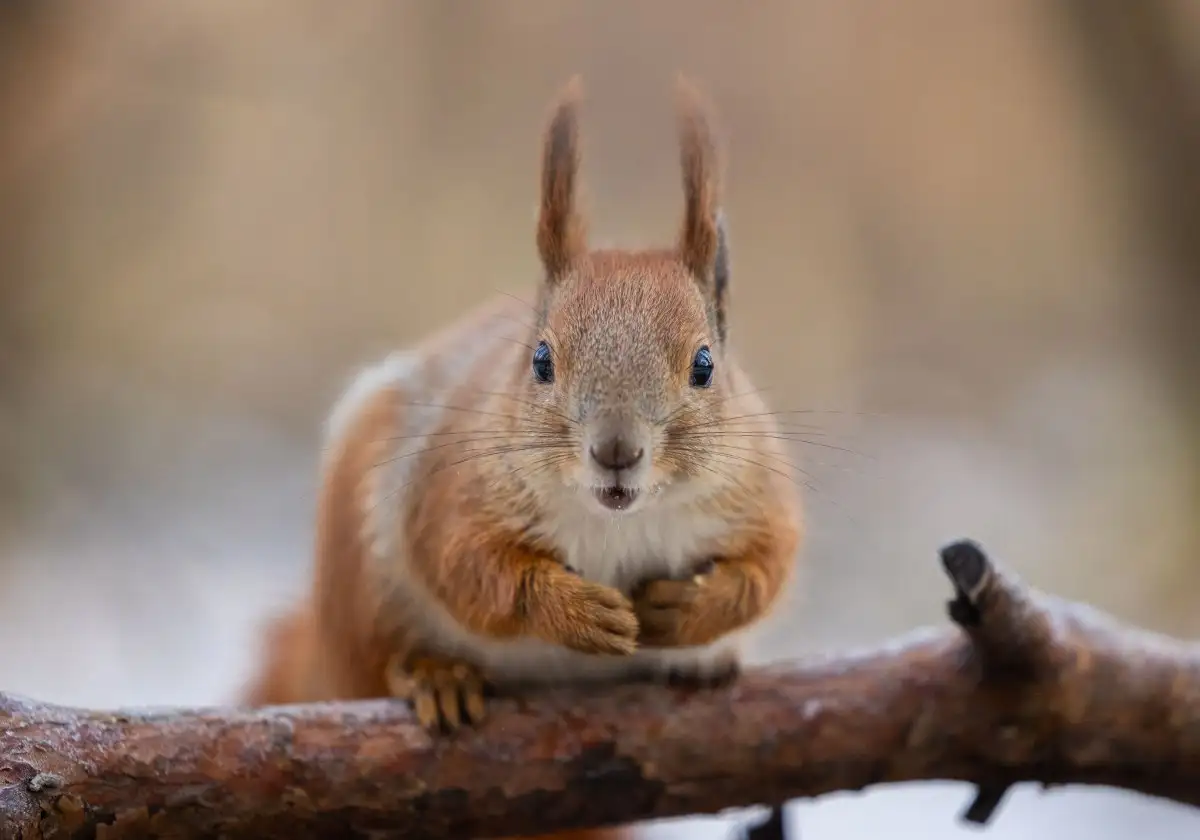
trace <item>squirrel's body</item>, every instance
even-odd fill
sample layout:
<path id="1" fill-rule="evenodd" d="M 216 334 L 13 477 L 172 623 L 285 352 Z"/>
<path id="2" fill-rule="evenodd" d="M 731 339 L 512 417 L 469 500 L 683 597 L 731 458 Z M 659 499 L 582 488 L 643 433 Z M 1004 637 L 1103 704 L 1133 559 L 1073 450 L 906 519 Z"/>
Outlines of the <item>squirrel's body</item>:
<path id="1" fill-rule="evenodd" d="M 456 530 L 462 517 L 546 544 L 583 578 L 630 593 L 641 580 L 684 575 L 698 559 L 714 555 L 746 531 L 754 514 L 767 516 L 771 510 L 741 510 L 733 491 L 716 482 L 692 482 L 668 492 L 655 506 L 618 516 L 586 509 L 586 499 L 542 489 L 521 480 L 518 467 L 538 457 L 536 450 L 490 455 L 515 403 L 486 383 L 493 372 L 525 368 L 515 357 L 529 355 L 519 337 L 532 313 L 527 305 L 504 297 L 421 346 L 391 356 L 360 373 L 334 407 L 328 426 L 317 538 L 318 570 L 303 620 L 317 622 L 330 649 L 318 684 L 294 698 L 386 695 L 384 669 L 390 650 L 371 651 L 371 635 L 358 625 L 374 618 L 384 600 L 403 617 L 397 630 L 436 641 L 439 647 L 477 659 L 495 683 L 649 676 L 666 664 L 725 665 L 737 642 L 736 632 L 702 647 L 642 649 L 629 656 L 595 656 L 534 638 L 496 639 L 472 633 L 451 616 L 422 581 L 407 546 L 418 539 L 422 526 L 410 527 L 410 521 L 432 519 L 437 529 Z M 733 402 L 739 414 L 760 414 L 766 410 L 741 371 L 726 363 L 729 393 L 748 394 Z M 768 470 L 756 479 L 779 487 L 762 489 L 788 498 L 787 480 Z M 774 438 L 764 441 L 763 459 L 778 458 Z M 269 701 L 286 702 L 282 694 Z"/>
<path id="2" fill-rule="evenodd" d="M 727 349 L 725 333 L 728 255 L 719 207 L 715 145 L 695 95 L 685 99 L 681 122 L 686 212 L 679 240 L 672 250 L 588 251 L 574 197 L 578 154 L 574 93 L 560 103 L 547 131 L 538 242 L 546 277 L 534 304 L 502 298 L 419 345 L 363 371 L 340 399 L 329 420 L 319 499 L 315 572 L 309 597 L 269 633 L 267 662 L 246 696 L 254 705 L 399 695 L 413 701 L 422 723 L 450 727 L 484 716 L 482 687 L 654 677 L 716 682 L 736 673 L 740 636 L 773 606 L 790 573 L 800 536 L 800 503 L 776 421 Z"/>

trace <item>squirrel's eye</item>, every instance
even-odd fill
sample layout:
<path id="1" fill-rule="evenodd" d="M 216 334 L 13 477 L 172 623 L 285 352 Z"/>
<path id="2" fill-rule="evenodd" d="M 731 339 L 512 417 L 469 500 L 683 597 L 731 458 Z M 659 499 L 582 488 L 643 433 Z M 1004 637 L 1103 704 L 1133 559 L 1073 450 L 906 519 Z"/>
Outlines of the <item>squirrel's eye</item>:
<path id="1" fill-rule="evenodd" d="M 711 385 L 714 369 L 713 360 L 709 348 L 705 346 L 700 348 L 696 353 L 693 360 L 690 377 L 691 387 L 706 388 Z"/>
<path id="2" fill-rule="evenodd" d="M 544 383 L 551 382 L 554 377 L 554 368 L 549 345 L 544 341 L 540 341 L 533 354 L 532 366 L 534 374 L 537 380 Z"/>

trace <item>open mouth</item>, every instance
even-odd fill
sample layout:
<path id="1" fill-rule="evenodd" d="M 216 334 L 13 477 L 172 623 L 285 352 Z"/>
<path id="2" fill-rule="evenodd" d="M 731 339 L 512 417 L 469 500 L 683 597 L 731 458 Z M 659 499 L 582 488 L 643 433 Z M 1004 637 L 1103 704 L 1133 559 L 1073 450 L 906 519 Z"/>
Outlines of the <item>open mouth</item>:
<path id="1" fill-rule="evenodd" d="M 618 486 L 596 488 L 593 493 L 601 505 L 610 510 L 619 511 L 628 509 L 637 498 L 637 490 Z"/>

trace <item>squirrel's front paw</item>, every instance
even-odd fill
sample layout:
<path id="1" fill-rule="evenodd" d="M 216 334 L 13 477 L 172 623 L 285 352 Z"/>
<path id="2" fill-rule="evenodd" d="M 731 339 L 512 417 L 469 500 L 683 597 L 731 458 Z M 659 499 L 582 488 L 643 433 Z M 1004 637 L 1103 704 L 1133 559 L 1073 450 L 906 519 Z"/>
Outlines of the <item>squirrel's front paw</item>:
<path id="1" fill-rule="evenodd" d="M 392 696 L 409 701 L 421 725 L 427 728 L 453 732 L 465 723 L 480 723 L 485 715 L 485 681 L 478 668 L 461 660 L 433 655 L 394 656 L 388 666 L 387 681 Z"/>
<path id="2" fill-rule="evenodd" d="M 640 631 L 638 640 L 640 644 L 649 647 L 675 647 L 702 644 L 707 640 L 697 638 L 696 616 L 700 613 L 695 607 L 705 592 L 715 565 L 709 561 L 699 565 L 690 577 L 679 579 L 664 578 L 644 581 L 633 591 L 633 607 L 638 620 Z"/>
<path id="3" fill-rule="evenodd" d="M 566 571 L 540 591 L 531 605 L 531 619 L 536 622 L 536 635 L 586 654 L 631 655 L 637 648 L 638 623 L 631 604 L 627 598 L 614 588 L 584 580 Z"/>

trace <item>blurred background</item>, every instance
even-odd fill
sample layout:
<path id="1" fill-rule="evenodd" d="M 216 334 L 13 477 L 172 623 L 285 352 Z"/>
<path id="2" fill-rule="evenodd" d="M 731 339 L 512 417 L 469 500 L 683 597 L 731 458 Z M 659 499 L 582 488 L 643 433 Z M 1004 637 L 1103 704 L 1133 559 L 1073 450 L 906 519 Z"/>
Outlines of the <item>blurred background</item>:
<path id="1" fill-rule="evenodd" d="M 755 656 L 763 661 L 870 642 L 942 619 L 947 590 L 934 554 L 949 539 L 971 535 L 1036 585 L 1176 636 L 1200 634 L 1200 54 L 1200 4 L 1186 0 L 815 2 L 410 2 L 291 0 L 115 0 L 102 4 L 8 0 L 0 9 L 0 688 L 48 700 L 96 706 L 227 703 L 250 671 L 260 622 L 305 586 L 322 419 L 355 368 L 455 317 L 497 290 L 529 296 L 538 272 L 533 243 L 539 135 L 549 102 L 569 74 L 582 72 L 587 88 L 585 175 L 596 238 L 630 245 L 671 240 L 681 207 L 669 105 L 674 71 L 687 70 L 716 100 L 729 141 L 728 208 L 734 263 L 733 341 L 778 410 L 812 409 L 831 449 L 806 445 L 794 453 L 811 474 L 803 585 L 771 624 Z M 1017 790 L 987 833 L 992 838 L 1196 837 L 1200 813 L 1117 792 Z M 806 839 L 969 836 L 954 820 L 970 796 L 966 786 L 934 783 L 827 798 L 788 809 Z M 730 819 L 659 823 L 646 836 L 726 837 Z"/>

